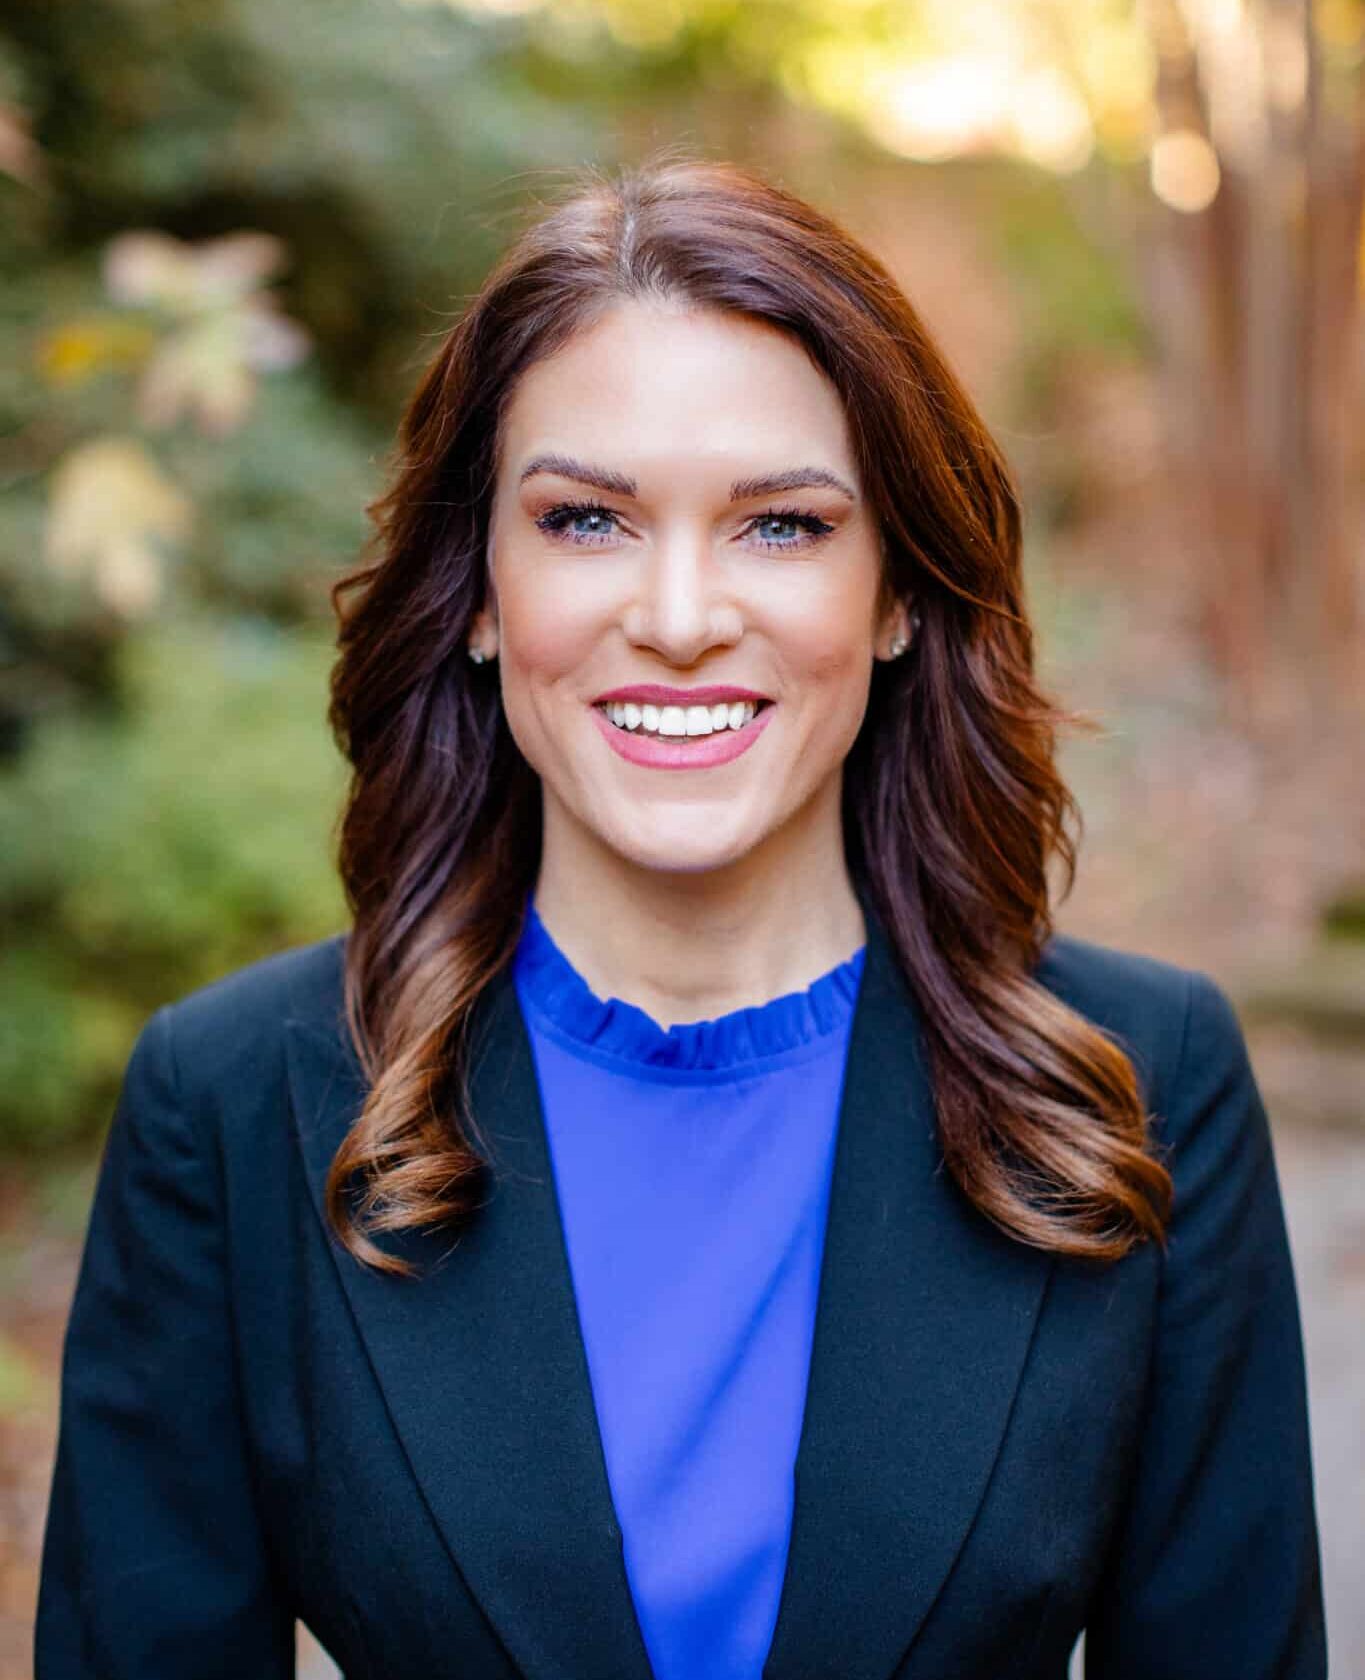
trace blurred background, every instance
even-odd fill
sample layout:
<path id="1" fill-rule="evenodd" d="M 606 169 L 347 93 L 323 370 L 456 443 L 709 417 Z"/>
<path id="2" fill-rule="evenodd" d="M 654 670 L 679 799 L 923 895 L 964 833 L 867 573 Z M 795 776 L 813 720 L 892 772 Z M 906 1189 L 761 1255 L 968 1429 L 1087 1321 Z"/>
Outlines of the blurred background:
<path id="1" fill-rule="evenodd" d="M 1056 917 L 1062 929 L 1212 972 L 1237 1001 L 1272 1120 L 1303 1299 L 1334 1673 L 1365 1674 L 1365 661 L 1362 194 L 1365 189 L 1365 0 L 275 0 L 9 0 L 0 27 L 0 1343 L 0 1680 L 26 1675 L 55 1424 L 59 1351 L 100 1144 L 132 1038 L 154 1007 L 255 957 L 345 925 L 330 853 L 343 769 L 323 723 L 332 632 L 327 587 L 357 556 L 404 397 L 501 246 L 573 165 L 630 162 L 667 147 L 755 164 L 841 218 L 892 266 L 967 382 L 1017 470 L 1026 506 L 1028 585 L 1047 687 L 1104 726 L 1062 749 L 1086 822 L 1078 882 Z M 304 1640 L 304 1673 L 328 1672 Z"/>

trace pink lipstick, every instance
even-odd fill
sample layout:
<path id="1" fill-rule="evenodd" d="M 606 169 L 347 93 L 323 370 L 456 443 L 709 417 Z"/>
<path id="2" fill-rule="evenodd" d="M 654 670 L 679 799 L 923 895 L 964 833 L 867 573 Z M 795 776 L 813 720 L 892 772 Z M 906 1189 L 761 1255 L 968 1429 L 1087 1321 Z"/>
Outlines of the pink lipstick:
<path id="1" fill-rule="evenodd" d="M 622 686 L 593 696 L 592 704 L 599 705 L 610 702 L 631 702 L 664 706 L 710 705 L 718 702 L 751 701 L 758 703 L 766 701 L 769 697 L 758 692 L 731 685 L 717 684 L 687 688 L 677 688 L 654 683 L 645 683 Z"/>

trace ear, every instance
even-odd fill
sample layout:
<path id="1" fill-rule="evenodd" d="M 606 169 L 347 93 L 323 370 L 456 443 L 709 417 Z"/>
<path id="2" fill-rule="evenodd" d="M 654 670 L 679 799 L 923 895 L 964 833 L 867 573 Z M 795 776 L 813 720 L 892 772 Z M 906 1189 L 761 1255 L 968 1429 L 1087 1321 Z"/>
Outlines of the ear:
<path id="1" fill-rule="evenodd" d="M 874 642 L 874 656 L 885 661 L 894 660 L 910 642 L 913 630 L 910 605 L 905 599 L 897 597 L 889 602 L 879 621 Z"/>
<path id="2" fill-rule="evenodd" d="M 466 638 L 467 647 L 470 652 L 479 651 L 488 659 L 495 657 L 498 651 L 498 622 L 495 602 L 490 598 L 471 618 Z"/>

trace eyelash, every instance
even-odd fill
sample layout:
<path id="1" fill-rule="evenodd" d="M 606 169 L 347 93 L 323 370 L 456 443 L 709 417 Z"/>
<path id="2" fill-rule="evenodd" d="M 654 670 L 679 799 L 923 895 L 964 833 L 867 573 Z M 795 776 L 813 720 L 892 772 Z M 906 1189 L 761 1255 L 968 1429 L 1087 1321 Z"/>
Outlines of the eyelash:
<path id="1" fill-rule="evenodd" d="M 581 546 L 599 546 L 608 533 L 600 533 L 596 536 L 573 535 L 567 528 L 574 518 L 593 513 L 614 520 L 618 517 L 602 504 L 586 501 L 565 501 L 550 508 L 534 520 L 537 526 L 554 540 Z M 793 522 L 807 533 L 805 540 L 779 540 L 759 538 L 761 546 L 774 550 L 793 550 L 813 545 L 832 533 L 834 527 L 814 514 L 792 507 L 773 507 L 755 515 L 750 522 L 751 526 L 766 520 Z"/>

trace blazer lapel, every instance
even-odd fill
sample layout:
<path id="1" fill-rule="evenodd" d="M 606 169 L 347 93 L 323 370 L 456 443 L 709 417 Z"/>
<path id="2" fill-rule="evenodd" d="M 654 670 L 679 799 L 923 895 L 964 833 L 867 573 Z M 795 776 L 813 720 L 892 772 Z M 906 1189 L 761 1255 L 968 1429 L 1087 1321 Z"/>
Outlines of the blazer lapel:
<path id="1" fill-rule="evenodd" d="M 886 1680 L 900 1663 L 945 1581 L 984 1496 L 1054 1262 L 1050 1255 L 1007 1238 L 968 1205 L 941 1163 L 918 1011 L 875 914 L 865 900 L 868 950 L 850 1041 L 806 1405 L 796 1467 L 794 1518 L 787 1573 L 764 1680 Z"/>
<path id="2" fill-rule="evenodd" d="M 480 1002 L 469 1094 L 479 1133 L 498 1166 L 490 1198 L 457 1244 L 431 1233 L 386 1235 L 381 1242 L 424 1268 L 422 1279 L 400 1280 L 375 1273 L 334 1244 L 338 1268 L 408 1460 L 459 1569 L 520 1669 L 537 1680 L 650 1680 L 650 1667 L 634 1613 L 603 1455 L 554 1189 L 530 1047 L 510 977 L 504 973 Z M 325 1000 L 310 1000 L 288 1024 L 290 1092 L 318 1216 L 327 1169 L 364 1096 L 366 1082 L 341 1024 L 340 946 L 337 942 L 335 985 Z"/>

